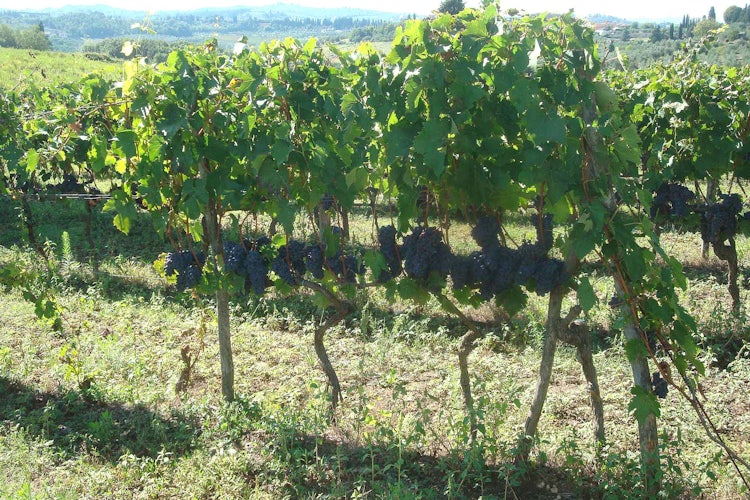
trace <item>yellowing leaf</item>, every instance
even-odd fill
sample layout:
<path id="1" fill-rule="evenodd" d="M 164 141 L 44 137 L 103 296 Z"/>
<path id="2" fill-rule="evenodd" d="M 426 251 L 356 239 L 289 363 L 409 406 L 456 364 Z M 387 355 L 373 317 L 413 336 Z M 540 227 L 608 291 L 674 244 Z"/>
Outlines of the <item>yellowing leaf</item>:
<path id="1" fill-rule="evenodd" d="M 116 172 L 122 175 L 123 174 L 127 171 L 127 164 L 126 159 L 122 158 L 117 160 L 115 164 L 115 168 Z"/>
<path id="2" fill-rule="evenodd" d="M 125 41 L 122 46 L 121 53 L 127 57 L 131 56 L 135 50 L 136 46 L 137 45 L 130 41 Z"/>

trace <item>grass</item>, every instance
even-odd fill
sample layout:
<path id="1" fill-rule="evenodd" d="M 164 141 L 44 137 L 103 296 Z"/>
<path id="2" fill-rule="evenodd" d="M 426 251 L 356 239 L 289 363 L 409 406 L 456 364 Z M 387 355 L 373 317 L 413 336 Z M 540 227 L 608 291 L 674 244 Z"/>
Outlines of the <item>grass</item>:
<path id="1" fill-rule="evenodd" d="M 34 316 L 33 307 L 15 292 L 3 293 L 0 314 L 0 473 L 0 498 L 85 498 L 320 498 L 556 498 L 626 498 L 638 491 L 636 424 L 627 411 L 632 380 L 618 333 L 612 330 L 612 313 L 606 305 L 612 286 L 604 277 L 593 280 L 604 303 L 588 316 L 597 349 L 595 357 L 604 399 L 608 445 L 600 451 L 595 446 L 586 386 L 573 350 L 561 347 L 531 464 L 515 465 L 512 453 L 536 385 L 546 303 L 535 296 L 521 314 L 511 319 L 489 306 L 467 311 L 487 333 L 470 359 L 476 402 L 484 429 L 478 442 L 471 444 L 461 401 L 456 352 L 463 327 L 433 304 L 390 303 L 380 291 L 357 296 L 359 310 L 327 335 L 327 348 L 343 385 L 344 397 L 335 422 L 328 421 L 326 384 L 312 347 L 312 331 L 324 315 L 307 296 L 234 297 L 232 312 L 237 401 L 229 405 L 221 402 L 217 344 L 211 301 L 174 292 L 156 273 L 151 263 L 168 247 L 152 232 L 145 216 L 129 238 L 112 228 L 111 214 L 96 213 L 95 236 L 100 273 L 93 273 L 82 228 L 83 207 L 75 203 L 33 205 L 39 233 L 54 251 L 54 271 L 45 278 L 56 288 L 63 311 L 63 329 L 57 332 Z M 666 489 L 669 497 L 735 498 L 744 494 L 727 461 L 705 437 L 688 405 L 671 392 L 663 403 L 660 421 Z M 699 321 L 708 360 L 730 338 L 748 339 L 747 316 L 731 317 L 718 261 L 701 262 L 699 246 L 685 235 L 666 235 L 675 248 L 689 248 L 691 283 L 684 300 Z M 703 383 L 706 405 L 723 436 L 748 460 L 750 360 L 728 351 L 726 369 L 711 368 Z M 0 261 L 21 260 L 32 266 L 38 259 L 24 244 L 23 232 L 12 203 L 0 205 Z M 364 210 L 351 218 L 356 238 L 369 242 L 372 223 Z M 456 222 L 450 231 L 454 246 L 470 251 L 467 226 Z M 176 393 L 175 386 L 186 370 L 184 354 L 193 362 L 187 391 Z M 514 240 L 531 236 L 531 229 L 518 219 L 509 230 Z M 742 262 L 746 264 L 748 244 L 742 240 Z M 69 248 L 64 244 L 63 229 L 69 236 Z"/>
<path id="2" fill-rule="evenodd" d="M 87 73 L 98 73 L 114 81 L 122 78 L 122 63 L 105 62 L 88 59 L 83 53 L 45 52 L 6 48 L 0 48 L 0 89 L 13 90 L 23 89 L 32 85 L 43 86 L 52 86 L 65 82 L 77 82 Z"/>
<path id="3" fill-rule="evenodd" d="M 34 86 L 53 86 L 60 83 L 77 82 L 85 75 L 91 73 L 98 73 L 108 80 L 117 81 L 122 79 L 123 71 L 123 61 L 111 62 L 95 60 L 80 52 L 34 51 L 0 47 L 0 90 L 19 90 Z M 271 38 L 266 34 L 262 36 L 254 35 L 249 38 L 248 45 L 256 47 Z M 226 36 L 219 40 L 220 44 L 230 50 L 236 41 L 236 37 Z M 386 54 L 390 48 L 390 43 L 376 42 L 372 45 Z M 353 50 L 357 48 L 357 44 L 341 43 L 341 47 L 347 50 Z M 205 40 L 195 40 L 196 44 L 201 45 Z M 284 34 L 278 34 L 278 39 L 284 39 Z M 306 39 L 303 34 L 301 39 Z"/>

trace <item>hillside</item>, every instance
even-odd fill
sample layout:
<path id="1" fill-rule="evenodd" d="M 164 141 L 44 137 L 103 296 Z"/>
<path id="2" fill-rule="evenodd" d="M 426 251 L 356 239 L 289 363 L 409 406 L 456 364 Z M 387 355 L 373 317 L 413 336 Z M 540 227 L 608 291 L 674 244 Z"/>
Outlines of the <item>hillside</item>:
<path id="1" fill-rule="evenodd" d="M 93 60 L 90 56 L 80 53 L 38 52 L 18 49 L 0 48 L 0 89 L 17 89 L 29 86 L 33 84 L 41 86 L 51 86 L 61 83 L 78 81 L 84 74 L 97 72 L 113 80 L 120 77 L 122 65 L 120 61 L 112 62 Z"/>
<path id="2" fill-rule="evenodd" d="M 42 24 L 55 50 L 77 51 L 88 42 L 111 38 L 140 35 L 132 26 L 137 23 L 158 38 L 169 40 L 179 39 L 194 42 L 200 42 L 213 37 L 225 40 L 229 45 L 242 36 L 248 36 L 257 41 L 290 36 L 301 38 L 334 38 L 355 28 L 374 26 L 403 19 L 406 15 L 370 10 L 343 8 L 313 8 L 281 3 L 266 6 L 223 8 L 208 8 L 192 11 L 167 11 L 150 14 L 145 12 L 115 9 L 105 6 L 83 7 L 79 6 L 34 12 L 26 11 L 10 11 L 0 12 L 0 26 L 5 25 L 18 29 Z"/>

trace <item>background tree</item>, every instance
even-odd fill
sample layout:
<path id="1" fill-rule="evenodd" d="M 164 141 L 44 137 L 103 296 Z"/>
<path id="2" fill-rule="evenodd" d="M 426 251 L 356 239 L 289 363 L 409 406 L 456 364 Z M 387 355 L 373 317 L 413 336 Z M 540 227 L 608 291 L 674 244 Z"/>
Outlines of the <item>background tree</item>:
<path id="1" fill-rule="evenodd" d="M 697 37 L 702 37 L 706 35 L 710 32 L 719 28 L 720 24 L 715 19 L 706 18 L 697 23 L 693 30 L 693 35 Z"/>
<path id="2" fill-rule="evenodd" d="M 710 19 L 715 21 L 716 19 L 716 15 L 715 8 L 712 6 L 709 11 L 708 15 L 708 19 Z"/>
<path id="3" fill-rule="evenodd" d="M 6 24 L 2 24 L 0 27 L 0 47 L 6 47 L 13 48 L 17 47 L 17 32 L 12 28 Z"/>
<path id="4" fill-rule="evenodd" d="M 743 12 L 742 8 L 735 6 L 729 6 L 725 11 L 723 15 L 724 22 L 728 24 L 733 23 L 740 22 L 741 17 Z"/>
<path id="5" fill-rule="evenodd" d="M 43 24 L 40 23 L 19 32 L 16 37 L 18 49 L 19 48 L 42 51 L 52 50 L 52 44 L 49 38 L 45 33 Z"/>
<path id="6" fill-rule="evenodd" d="M 443 0 L 438 8 L 439 12 L 455 15 L 465 9 L 465 5 L 463 0 Z"/>
<path id="7" fill-rule="evenodd" d="M 656 42 L 661 41 L 664 37 L 663 33 L 660 27 L 656 26 L 653 30 L 650 37 L 650 41 L 652 42 Z"/>

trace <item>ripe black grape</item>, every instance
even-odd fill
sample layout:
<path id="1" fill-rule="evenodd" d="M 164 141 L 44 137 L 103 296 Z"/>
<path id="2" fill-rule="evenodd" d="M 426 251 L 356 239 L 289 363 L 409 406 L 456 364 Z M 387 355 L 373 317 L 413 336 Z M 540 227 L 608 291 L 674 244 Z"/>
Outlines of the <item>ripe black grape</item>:
<path id="1" fill-rule="evenodd" d="M 481 248 L 484 249 L 495 247 L 499 245 L 499 241 L 498 237 L 501 228 L 500 225 L 495 217 L 487 216 L 483 216 L 478 218 L 474 227 L 471 232 L 472 237 Z"/>
<path id="2" fill-rule="evenodd" d="M 324 276 L 325 254 L 324 256 L 325 249 L 319 245 L 310 245 L 306 247 L 305 258 L 306 269 L 317 279 L 322 279 Z"/>
<path id="3" fill-rule="evenodd" d="M 200 267 L 194 264 L 191 264 L 181 271 L 178 271 L 176 283 L 176 287 L 179 292 L 189 288 L 192 288 L 199 283 L 202 275 L 202 271 Z"/>
<path id="4" fill-rule="evenodd" d="M 502 293 L 513 286 L 518 267 L 520 263 L 518 251 L 502 246 L 498 246 L 482 252 L 482 264 L 481 268 L 485 271 L 484 275 L 474 275 L 474 281 L 480 283 L 482 293 L 485 297 Z"/>
<path id="5" fill-rule="evenodd" d="M 564 263 L 557 259 L 546 258 L 539 262 L 532 277 L 535 283 L 535 293 L 541 296 L 548 294 L 557 286 L 563 283 L 567 278 L 564 272 Z"/>
<path id="6" fill-rule="evenodd" d="M 736 194 L 724 195 L 719 203 L 708 205 L 704 210 L 702 214 L 701 225 L 701 234 L 703 241 L 714 244 L 722 242 L 734 236 L 736 232 L 738 223 L 738 216 L 742 210 L 743 206 L 741 198 Z"/>
<path id="7" fill-rule="evenodd" d="M 537 244 L 524 243 L 517 249 L 518 259 L 518 266 L 516 271 L 515 282 L 520 285 L 526 285 L 534 276 L 537 268 L 544 259 L 544 252 Z"/>
<path id="8" fill-rule="evenodd" d="M 300 276 L 304 275 L 306 269 L 305 264 L 305 245 L 299 241 L 293 240 L 289 240 L 286 245 L 279 248 L 276 256 L 271 264 L 271 268 L 282 280 L 291 285 L 298 285 Z"/>
<path id="9" fill-rule="evenodd" d="M 297 285 L 299 280 L 295 277 L 287 263 L 285 258 L 281 256 L 277 256 L 271 263 L 271 270 L 280 278 L 285 282 L 290 285 Z"/>
<path id="10" fill-rule="evenodd" d="M 537 240 L 536 241 L 536 245 L 543 249 L 546 254 L 552 247 L 554 242 L 553 229 L 553 216 L 550 214 L 544 214 L 540 217 L 538 214 L 531 217 L 531 221 L 535 228 Z"/>
<path id="11" fill-rule="evenodd" d="M 454 289 L 460 289 L 467 285 L 473 285 L 471 278 L 471 272 L 472 258 L 469 256 L 456 255 L 452 257 L 450 275 Z"/>
<path id="12" fill-rule="evenodd" d="M 681 218 L 685 217 L 692 212 L 690 205 L 695 199 L 695 194 L 689 189 L 682 185 L 665 182 L 659 186 L 653 199 L 651 207 L 650 216 L 653 219 L 659 215 L 676 217 Z"/>
<path id="13" fill-rule="evenodd" d="M 385 260 L 389 270 L 383 270 L 377 281 L 385 282 L 402 273 L 402 265 L 400 253 L 395 239 L 396 229 L 391 225 L 380 227 L 378 233 L 378 241 L 380 250 Z"/>
<path id="14" fill-rule="evenodd" d="M 187 250 L 183 250 L 183 251 L 168 253 L 165 259 L 164 268 L 165 275 L 170 276 L 174 275 L 175 273 L 185 269 L 192 263 L 194 259 L 191 251 Z"/>
<path id="15" fill-rule="evenodd" d="M 666 380 L 662 378 L 659 372 L 654 372 L 652 375 L 652 384 L 654 393 L 657 397 L 663 399 L 667 397 L 668 391 L 668 385 Z"/>
<path id="16" fill-rule="evenodd" d="M 247 256 L 247 251 L 243 245 L 230 241 L 228 242 L 224 242 L 224 265 L 226 271 L 235 273 L 239 275 L 244 275 L 245 260 Z"/>
<path id="17" fill-rule="evenodd" d="M 448 247 L 443 241 L 440 231 L 431 227 L 424 228 L 416 227 L 412 233 L 403 239 L 402 252 L 404 263 L 404 269 L 410 278 L 426 280 L 432 272 L 437 273 L 444 280 L 450 271 L 452 256 Z"/>
<path id="18" fill-rule="evenodd" d="M 189 250 L 184 250 L 167 254 L 164 264 L 164 272 L 166 276 L 172 276 L 177 274 L 176 288 L 180 291 L 193 287 L 199 283 L 202 273 L 201 269 L 205 262 L 205 254 L 199 251 L 194 253 Z"/>
<path id="19" fill-rule="evenodd" d="M 342 261 L 343 269 L 342 276 L 347 282 L 352 283 L 356 282 L 356 276 L 364 273 L 365 269 L 363 265 L 355 256 L 351 255 L 347 255 L 343 257 L 343 263 Z"/>
<path id="20" fill-rule="evenodd" d="M 246 290 L 251 288 L 256 295 L 262 295 L 265 289 L 268 269 L 263 257 L 257 250 L 252 250 L 248 252 L 245 260 L 244 273 L 246 277 Z"/>
<path id="21" fill-rule="evenodd" d="M 269 245 L 273 242 L 270 237 L 263 235 L 265 236 L 261 236 L 254 240 L 252 245 L 247 247 L 250 249 L 253 250 L 260 250 L 264 247 Z"/>

